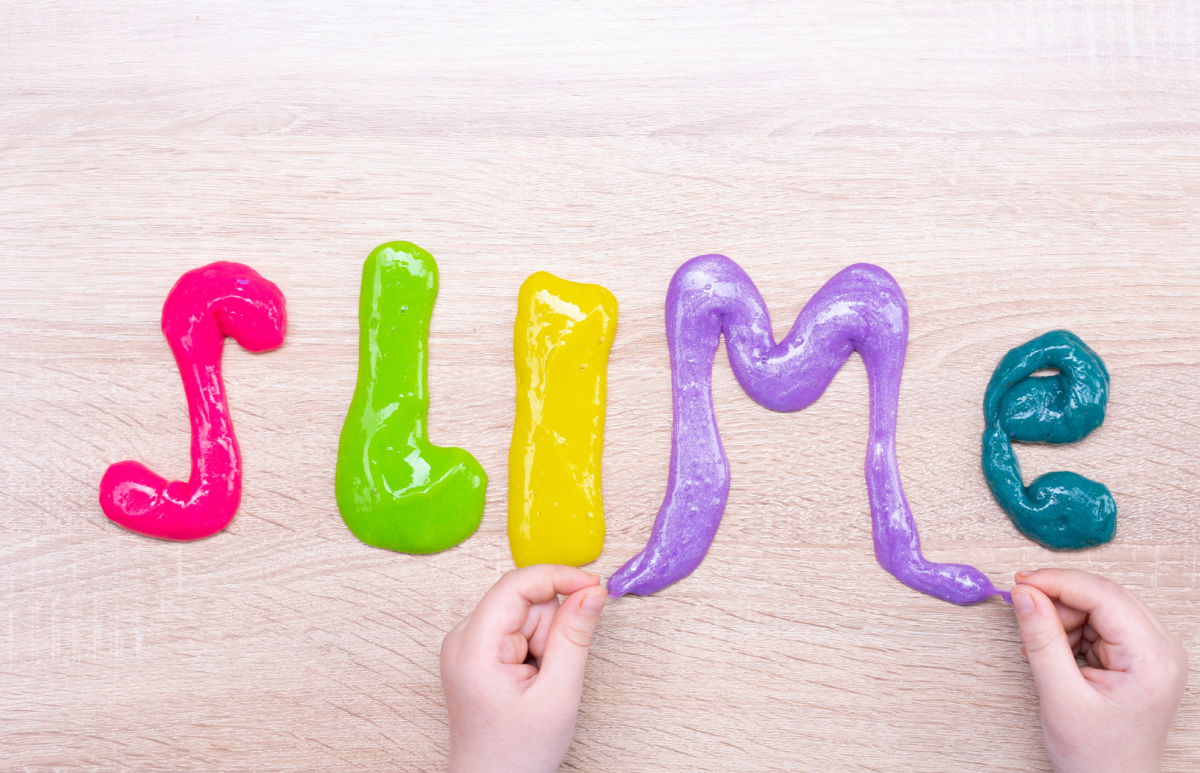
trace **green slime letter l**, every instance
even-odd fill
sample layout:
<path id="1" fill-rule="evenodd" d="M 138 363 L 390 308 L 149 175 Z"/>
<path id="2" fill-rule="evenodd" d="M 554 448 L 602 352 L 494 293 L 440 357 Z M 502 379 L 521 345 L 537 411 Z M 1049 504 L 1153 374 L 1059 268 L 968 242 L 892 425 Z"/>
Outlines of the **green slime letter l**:
<path id="1" fill-rule="evenodd" d="M 431 254 L 409 242 L 391 242 L 375 248 L 364 263 L 360 302 L 360 358 L 357 384 L 339 444 L 335 489 L 338 507 L 349 529 L 366 544 L 408 553 L 425 554 L 446 550 L 470 536 L 481 522 L 487 477 L 477 460 L 463 449 L 434 446 L 427 438 L 428 393 L 427 389 L 428 335 L 432 310 L 438 290 L 438 268 Z"/>

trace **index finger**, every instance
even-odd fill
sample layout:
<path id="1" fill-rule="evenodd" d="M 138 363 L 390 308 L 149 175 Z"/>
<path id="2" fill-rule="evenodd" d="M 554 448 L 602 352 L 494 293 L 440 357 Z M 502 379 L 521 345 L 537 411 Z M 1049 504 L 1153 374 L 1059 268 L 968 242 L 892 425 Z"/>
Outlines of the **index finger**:
<path id="1" fill-rule="evenodd" d="M 532 605 L 555 599 L 559 595 L 567 596 L 583 588 L 599 584 L 599 577 L 573 567 L 547 564 L 540 564 L 526 567 L 508 572 L 488 591 L 480 602 L 474 614 L 473 623 L 487 630 L 504 634 L 520 631 L 526 620 Z"/>
<path id="2" fill-rule="evenodd" d="M 1036 587 L 1052 599 L 1056 599 L 1068 607 L 1088 613 L 1088 622 L 1105 641 L 1115 645 L 1138 643 L 1154 637 L 1158 630 L 1141 605 L 1119 585 L 1101 576 L 1078 570 L 1062 569 L 1042 569 L 1031 573 L 1018 573 L 1018 582 Z"/>

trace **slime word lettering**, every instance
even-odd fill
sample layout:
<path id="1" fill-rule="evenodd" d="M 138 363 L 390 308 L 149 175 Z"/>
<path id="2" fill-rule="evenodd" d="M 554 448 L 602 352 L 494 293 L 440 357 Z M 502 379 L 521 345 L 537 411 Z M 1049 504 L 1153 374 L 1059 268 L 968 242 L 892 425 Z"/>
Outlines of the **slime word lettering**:
<path id="1" fill-rule="evenodd" d="M 979 570 L 966 565 L 932 563 L 921 555 L 917 528 L 903 493 L 895 449 L 899 388 L 907 345 L 908 323 L 906 302 L 896 281 L 883 269 L 868 264 L 851 265 L 834 276 L 807 302 L 786 338 L 776 345 L 765 303 L 749 276 L 734 262 L 723 255 L 703 255 L 681 265 L 670 282 L 666 303 L 666 328 L 671 365 L 674 417 L 667 493 L 656 518 L 648 546 L 608 579 L 611 595 L 654 593 L 689 575 L 701 563 L 717 531 L 730 487 L 730 470 L 718 433 L 712 399 L 711 372 L 720 336 L 724 334 L 731 367 L 741 387 L 759 404 L 776 411 L 798 411 L 816 401 L 854 350 L 860 353 L 869 378 L 870 420 L 865 470 L 876 557 L 881 566 L 902 582 L 919 591 L 958 604 L 974 604 L 996 594 L 1008 600 Z"/>
<path id="2" fill-rule="evenodd" d="M 516 416 L 509 458 L 509 506 L 508 529 L 512 554 L 518 567 L 541 563 L 580 565 L 593 561 L 602 551 L 605 529 L 601 495 L 601 462 L 605 416 L 607 360 L 617 325 L 617 300 L 610 291 L 599 285 L 568 282 L 543 271 L 531 275 L 520 288 L 514 338 L 516 382 Z"/>
<path id="3" fill-rule="evenodd" d="M 184 541 L 208 537 L 222 530 L 230 522 L 240 502 L 242 473 L 240 453 L 231 420 L 221 370 L 224 339 L 229 335 L 248 351 L 259 352 L 281 347 L 286 329 L 285 300 L 278 287 L 247 266 L 230 262 L 218 262 L 184 273 L 169 292 L 163 306 L 161 327 L 175 358 L 184 385 L 191 427 L 191 476 L 187 482 L 166 480 L 137 461 L 123 461 L 110 466 L 101 480 L 99 497 L 102 510 L 109 519 L 128 529 L 152 537 Z"/>
<path id="4" fill-rule="evenodd" d="M 477 529 L 482 517 L 487 475 L 473 456 L 460 448 L 434 446 L 427 438 L 428 393 L 427 378 L 429 325 L 438 289 L 438 267 L 432 255 L 409 242 L 391 242 L 375 248 L 364 263 L 360 299 L 360 356 L 357 384 L 339 442 L 335 482 L 337 504 L 347 526 L 363 543 L 406 553 L 426 554 L 445 550 L 463 541 Z"/>
<path id="5" fill-rule="evenodd" d="M 1105 543 L 1115 536 L 1117 505 L 1107 487 L 1073 472 L 1053 472 L 1040 476 L 1026 488 L 1011 442 L 1062 444 L 1080 441 L 1104 422 L 1111 378 L 1101 358 L 1075 334 L 1056 329 L 1009 351 L 996 368 L 985 391 L 984 412 L 987 425 L 983 437 L 982 466 L 990 491 L 1021 533 L 1050 549 L 1080 549 Z M 1058 368 L 1057 375 L 1033 376 L 1036 370 Z"/>

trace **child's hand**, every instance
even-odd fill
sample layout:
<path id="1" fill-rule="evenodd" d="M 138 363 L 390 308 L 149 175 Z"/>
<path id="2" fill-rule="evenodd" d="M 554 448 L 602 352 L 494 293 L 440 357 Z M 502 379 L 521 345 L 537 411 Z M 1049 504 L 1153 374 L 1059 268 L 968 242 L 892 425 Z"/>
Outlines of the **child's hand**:
<path id="1" fill-rule="evenodd" d="M 450 773 L 551 773 L 557 770 L 570 745 L 580 701 L 586 661 L 591 638 L 607 596 L 597 577 L 567 566 L 536 565 L 509 572 L 485 595 L 475 610 L 444 638 L 441 653 L 441 673 L 450 721 Z M 560 606 L 556 594 L 568 596 Z"/>
<path id="2" fill-rule="evenodd" d="M 1046 746 L 1057 773 L 1137 773 L 1160 770 L 1166 736 L 1187 680 L 1187 656 L 1185 650 L 1144 604 L 1130 592 L 1104 578 L 1081 571 L 1048 569 L 1017 574 L 1012 596 L 1024 644 L 1041 701 L 1042 726 Z M 1075 656 L 1084 656 L 1089 666 L 1079 667 Z"/>

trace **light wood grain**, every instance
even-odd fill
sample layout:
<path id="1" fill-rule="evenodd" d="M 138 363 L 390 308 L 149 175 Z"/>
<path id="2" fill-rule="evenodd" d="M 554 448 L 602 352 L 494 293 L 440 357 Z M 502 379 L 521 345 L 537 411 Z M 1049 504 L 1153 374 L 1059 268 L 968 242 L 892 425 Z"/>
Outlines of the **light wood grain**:
<path id="1" fill-rule="evenodd" d="M 1019 568 L 1054 564 L 1096 570 L 1136 589 L 1200 660 L 1200 3 L 1168 2 L 508 3 L 64 3 L 18 0 L 0 6 L 0 590 L 4 769 L 439 770 L 448 740 L 436 658 L 441 638 L 511 563 L 505 531 L 506 456 L 514 405 L 511 334 L 519 283 L 536 269 L 609 287 L 620 300 L 620 322 L 610 362 L 604 493 L 610 535 L 594 570 L 606 575 L 643 546 L 664 490 L 670 435 L 670 390 L 661 306 L 672 271 L 689 256 L 718 250 L 740 262 L 762 289 L 780 333 L 826 278 L 849 262 L 874 261 L 894 273 L 909 299 L 912 334 L 900 405 L 900 469 L 930 557 L 976 564 L 1001 582 Z M 708 559 L 692 577 L 653 597 L 616 601 L 604 613 L 567 769 L 594 771 L 1046 771 L 1033 688 L 1010 610 L 995 602 L 961 609 L 907 590 L 873 563 L 862 464 L 866 431 L 866 376 L 855 356 L 816 405 L 798 415 L 771 414 L 743 395 L 719 354 L 715 375 L 718 418 L 735 477 L 724 521 Z M 403 556 L 363 546 L 342 525 L 332 496 L 336 441 L 355 380 L 358 274 L 369 249 L 389 239 L 411 239 L 437 256 L 443 279 L 431 336 L 431 439 L 471 450 L 492 476 L 482 529 L 462 546 L 432 557 Z M 158 326 L 162 298 L 182 271 L 216 259 L 246 261 L 283 287 L 291 316 L 286 346 L 263 356 L 226 348 L 226 378 L 246 471 L 242 506 L 227 531 L 193 545 L 140 538 L 105 521 L 96 498 L 106 464 L 133 457 L 174 478 L 188 471 L 188 426 L 180 381 Z M 1055 326 L 1075 330 L 1105 358 L 1114 379 L 1107 423 L 1078 447 L 1020 449 L 1026 477 L 1066 468 L 1107 483 L 1121 510 L 1115 542 L 1081 554 L 1050 554 L 1020 537 L 990 498 L 978 467 L 982 389 L 1005 350 Z M 1200 698 L 1193 678 L 1169 740 L 1167 770 L 1193 770 L 1200 755 Z"/>

